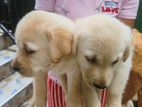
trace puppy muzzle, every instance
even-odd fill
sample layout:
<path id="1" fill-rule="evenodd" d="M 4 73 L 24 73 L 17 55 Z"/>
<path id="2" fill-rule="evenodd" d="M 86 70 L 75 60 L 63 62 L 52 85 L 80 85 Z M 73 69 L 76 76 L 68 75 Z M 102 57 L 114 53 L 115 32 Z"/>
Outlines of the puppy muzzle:
<path id="1" fill-rule="evenodd" d="M 14 73 L 15 72 L 20 72 L 20 67 L 16 66 L 10 66 L 10 71 Z"/>

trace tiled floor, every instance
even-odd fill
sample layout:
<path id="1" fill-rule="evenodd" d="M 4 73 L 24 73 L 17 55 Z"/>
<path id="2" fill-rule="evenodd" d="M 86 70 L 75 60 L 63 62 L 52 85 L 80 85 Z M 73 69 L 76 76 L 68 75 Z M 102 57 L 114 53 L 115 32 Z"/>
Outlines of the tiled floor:
<path id="1" fill-rule="evenodd" d="M 32 78 L 26 78 L 21 76 L 20 74 L 16 73 L 11 73 L 10 71 L 10 67 L 9 69 L 10 65 L 9 62 L 15 57 L 16 53 L 16 45 L 12 45 L 14 46 L 10 46 L 8 49 L 0 50 L 0 107 L 19 107 L 19 104 L 23 103 L 30 95 L 31 97 L 32 91 Z"/>
<path id="2" fill-rule="evenodd" d="M 7 77 L 7 78 L 0 82 L 0 107 L 4 106 L 7 102 L 8 102 L 18 94 L 25 88 L 32 83 L 32 78 L 27 78 L 23 77 L 19 74 L 17 73 L 15 73 L 11 75 Z"/>

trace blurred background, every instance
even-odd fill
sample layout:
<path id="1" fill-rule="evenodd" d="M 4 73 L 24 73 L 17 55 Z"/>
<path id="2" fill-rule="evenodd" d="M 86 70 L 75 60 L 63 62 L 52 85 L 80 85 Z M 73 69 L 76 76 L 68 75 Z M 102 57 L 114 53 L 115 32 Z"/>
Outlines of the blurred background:
<path id="1" fill-rule="evenodd" d="M 31 97 L 32 93 L 32 78 L 28 78 L 22 77 L 20 75 L 16 73 L 10 72 L 10 65 L 11 61 L 14 57 L 16 52 L 16 47 L 14 44 L 14 34 L 15 28 L 18 22 L 25 14 L 34 9 L 35 1 L 36 0 L 0 0 L 0 107 L 21 107 L 21 105 Z M 142 32 L 142 0 L 140 0 L 139 8 L 137 18 L 135 24 L 135 28 L 140 32 Z"/>

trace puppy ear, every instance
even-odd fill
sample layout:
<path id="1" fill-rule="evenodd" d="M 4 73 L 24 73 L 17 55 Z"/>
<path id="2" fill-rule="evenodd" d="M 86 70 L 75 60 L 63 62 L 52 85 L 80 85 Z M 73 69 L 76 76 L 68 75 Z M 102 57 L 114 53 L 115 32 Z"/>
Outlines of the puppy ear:
<path id="1" fill-rule="evenodd" d="M 49 49 L 52 61 L 54 62 L 58 62 L 63 56 L 69 54 L 71 52 L 72 42 L 72 33 L 63 29 L 59 28 L 55 28 L 57 29 L 53 29 L 47 32 L 47 36 L 49 41 Z"/>
<path id="2" fill-rule="evenodd" d="M 123 62 L 125 62 L 126 61 L 130 54 L 131 47 L 130 46 L 126 47 L 126 48 L 123 54 Z"/>
<path id="3" fill-rule="evenodd" d="M 73 55 L 75 55 L 77 51 L 79 39 L 79 34 L 75 34 L 73 37 L 73 42 L 72 51 Z"/>

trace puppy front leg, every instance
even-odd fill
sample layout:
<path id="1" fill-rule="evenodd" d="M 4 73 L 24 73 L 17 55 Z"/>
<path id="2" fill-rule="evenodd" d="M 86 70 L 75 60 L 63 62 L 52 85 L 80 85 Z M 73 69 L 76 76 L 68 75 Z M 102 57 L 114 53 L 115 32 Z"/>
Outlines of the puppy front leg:
<path id="1" fill-rule="evenodd" d="M 110 94 L 108 97 L 107 107 L 122 107 L 121 100 L 121 95 L 117 94 L 119 95 L 115 94 Z"/>
<path id="2" fill-rule="evenodd" d="M 107 101 L 107 107 L 122 107 L 122 105 L 121 102 L 123 102 L 121 101 L 122 100 L 122 93 L 123 93 L 123 89 L 124 89 L 124 84 L 123 87 L 121 86 L 123 83 L 122 84 L 120 83 L 119 84 L 114 84 L 112 85 L 108 88 L 108 101 Z M 121 84 L 120 86 L 119 84 Z M 115 81 L 115 80 L 114 80 Z"/>
<path id="3" fill-rule="evenodd" d="M 67 107 L 82 107 L 82 99 L 81 84 L 81 72 L 77 71 L 71 71 L 73 72 L 69 72 L 67 75 L 67 82 L 68 88 L 66 97 L 67 101 L 66 100 L 67 104 Z"/>
<path id="4" fill-rule="evenodd" d="M 83 96 L 84 106 L 82 107 L 86 106 L 84 107 L 101 107 L 100 104 L 101 106 L 99 98 L 95 89 L 95 87 L 90 87 L 92 86 L 89 87 L 82 79 L 82 90 Z"/>
<path id="5" fill-rule="evenodd" d="M 129 74 L 129 72 L 125 72 L 128 70 L 127 69 L 121 69 L 121 71 L 117 73 L 115 77 L 114 78 L 114 79 L 108 89 L 108 99 L 107 104 L 108 102 L 108 107 L 122 107 L 122 96 L 124 92 L 124 88 L 125 89 Z"/>
<path id="6" fill-rule="evenodd" d="M 59 78 L 60 76 L 60 81 L 64 92 L 66 96 L 67 92 L 67 75 L 60 75 Z"/>
<path id="7" fill-rule="evenodd" d="M 41 72 L 37 73 L 34 77 L 33 88 L 33 99 L 34 107 L 46 107 L 47 97 L 47 73 L 43 72 Z"/>

